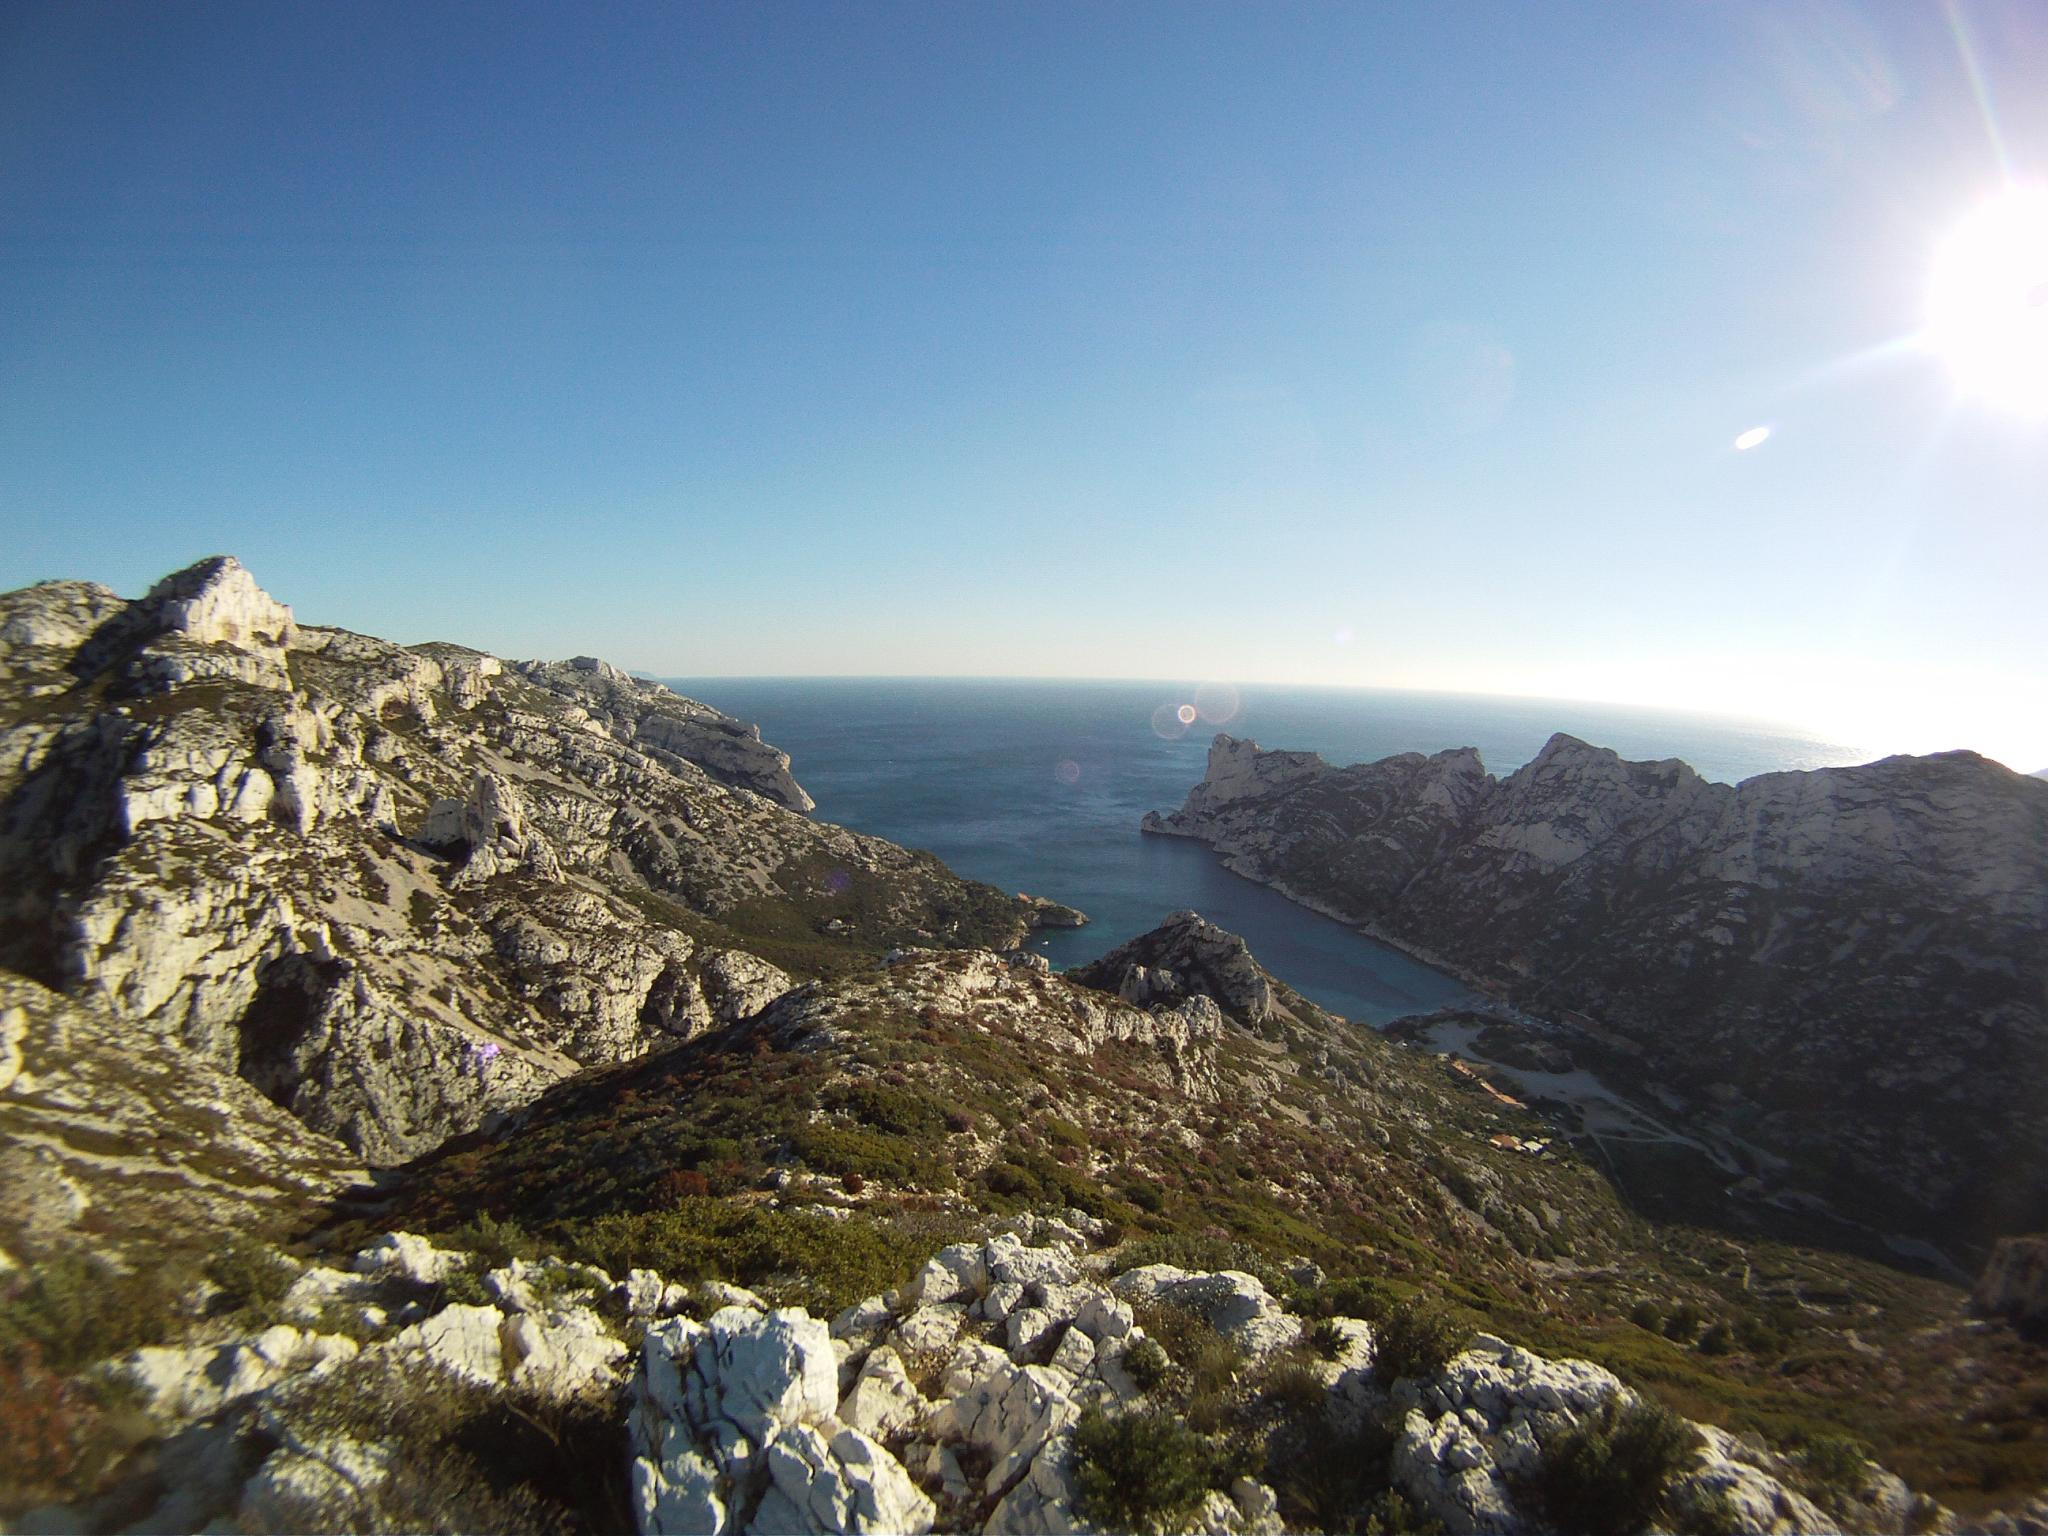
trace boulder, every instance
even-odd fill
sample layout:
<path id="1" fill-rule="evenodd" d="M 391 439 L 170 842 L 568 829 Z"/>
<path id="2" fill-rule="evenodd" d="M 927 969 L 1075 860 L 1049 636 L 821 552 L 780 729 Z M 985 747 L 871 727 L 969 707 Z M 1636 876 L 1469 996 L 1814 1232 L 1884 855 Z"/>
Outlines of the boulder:
<path id="1" fill-rule="evenodd" d="M 842 1422 L 871 1436 L 884 1437 L 914 1428 L 929 1405 L 910 1379 L 896 1350 L 885 1346 L 873 1350 L 862 1365 L 851 1389 L 839 1405 L 838 1416 Z"/>
<path id="2" fill-rule="evenodd" d="M 1213 1327 L 1251 1355 L 1259 1356 L 1292 1343 L 1302 1334 L 1300 1321 L 1287 1313 L 1255 1276 L 1238 1270 L 1195 1274 L 1172 1265 L 1141 1266 L 1116 1277 L 1112 1288 L 1119 1296 L 1133 1300 L 1162 1300 L 1197 1311 Z"/>
<path id="3" fill-rule="evenodd" d="M 379 1348 L 415 1358 L 428 1365 L 480 1385 L 497 1386 L 505 1379 L 505 1350 L 501 1335 L 501 1314 L 493 1306 L 452 1305 L 404 1329 Z"/>
<path id="4" fill-rule="evenodd" d="M 355 1341 L 344 1337 L 315 1334 L 280 1324 L 227 1345 L 140 1348 L 112 1363 L 108 1370 L 140 1390 L 151 1412 L 170 1420 L 197 1419 L 266 1391 L 291 1378 L 328 1371 L 359 1353 Z"/>
<path id="5" fill-rule="evenodd" d="M 2038 1328 L 2048 1324 L 2048 1234 L 2001 1237 L 1994 1247 L 1972 1293 L 1971 1308 L 1981 1315 L 2007 1318 L 2023 1328 Z"/>
<path id="6" fill-rule="evenodd" d="M 927 1531 L 935 1510 L 902 1467 L 877 1441 L 837 1419 L 836 1356 L 827 1326 L 798 1308 L 768 1312 L 729 1306 L 702 1325 L 675 1317 L 649 1328 L 635 1380 L 628 1426 L 636 1520 L 642 1533 L 688 1532 L 724 1536 L 729 1532 Z M 867 1378 L 876 1384 L 855 1408 L 883 1410 L 901 1398 L 886 1360 Z"/>
<path id="7" fill-rule="evenodd" d="M 599 1316 L 585 1307 L 575 1307 L 544 1315 L 528 1312 L 505 1318 L 498 1331 L 505 1358 L 513 1362 L 511 1382 L 553 1398 L 567 1398 L 596 1383 L 611 1381 L 615 1364 L 627 1355 L 626 1346 L 608 1332 Z"/>
<path id="8" fill-rule="evenodd" d="M 379 1237 L 353 1257 L 350 1268 L 357 1274 L 404 1281 L 421 1286 L 438 1285 L 469 1266 L 469 1255 L 458 1251 L 437 1248 L 425 1238 L 407 1232 L 394 1232 Z"/>

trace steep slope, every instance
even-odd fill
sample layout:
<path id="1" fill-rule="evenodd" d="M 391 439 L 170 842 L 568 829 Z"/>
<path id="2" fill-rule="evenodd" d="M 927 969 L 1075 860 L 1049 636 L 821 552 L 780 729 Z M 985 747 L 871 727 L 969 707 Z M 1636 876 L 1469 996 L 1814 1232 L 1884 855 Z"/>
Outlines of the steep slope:
<path id="1" fill-rule="evenodd" d="M 389 1225 L 465 1238 L 475 1223 L 517 1222 L 546 1246 L 610 1270 L 721 1277 L 828 1313 L 893 1284 L 930 1249 L 1013 1212 L 1077 1209 L 1124 1241 L 1116 1263 L 1245 1270 L 1310 1312 L 1435 1294 L 1503 1337 L 1592 1359 L 1716 1422 L 1785 1441 L 1851 1432 L 1930 1492 L 2035 1485 L 2048 1445 L 2025 1388 L 2041 1357 L 1968 1319 L 1961 1290 L 1845 1256 L 1801 1250 L 1762 1237 L 1650 1226 L 1629 1211 L 1598 1167 L 1554 1127 L 1466 1071 L 1328 1016 L 1253 963 L 1237 938 L 1183 913 L 1091 973 L 1106 991 L 1041 971 L 1029 958 L 972 951 L 918 954 L 793 991 L 754 1019 L 556 1087 L 492 1131 L 455 1140 L 408 1168 L 388 1205 L 365 1211 L 322 1241 L 356 1244 Z"/>
<path id="2" fill-rule="evenodd" d="M 302 1227 L 334 1197 L 367 1179 L 360 1162 L 335 1140 L 311 1132 L 237 1078 L 204 1067 L 172 1043 L 135 1031 L 100 1008 L 73 1003 L 24 978 L 0 974 L 0 1274 L 51 1253 L 84 1247 L 115 1267 L 162 1266 L 175 1253 L 195 1262 L 230 1232 L 279 1236 Z"/>
<path id="3" fill-rule="evenodd" d="M 232 559 L 214 558 L 168 577 L 135 603 L 88 583 L 52 583 L 0 596 L 0 964 L 82 997 L 254 1084 L 305 1122 L 380 1164 L 404 1160 L 592 1062 L 616 1061 L 755 1011 L 792 982 L 901 942 L 1015 942 L 1037 919 L 1030 905 L 954 876 L 933 858 L 807 819 L 809 800 L 756 730 L 593 659 L 512 665 L 449 644 L 411 647 L 299 623 Z"/>
<path id="4" fill-rule="evenodd" d="M 1523 768 L 1497 781 L 1469 749 L 1334 769 L 1309 753 L 1269 752 L 1222 735 L 1211 748 L 1207 774 L 1179 811 L 1145 818 L 1145 831 L 1206 841 L 1238 872 L 1467 974 L 1535 1011 L 1573 1016 L 1645 1054 L 1652 1071 L 1735 1134 L 1779 1153 L 1841 1206 L 1885 1227 L 1967 1244 L 2048 1224 L 2048 1010 L 2048 787 L 1966 752 L 1756 778 L 1734 787 L 1707 782 L 1681 762 L 1633 763 L 1560 734 Z"/>

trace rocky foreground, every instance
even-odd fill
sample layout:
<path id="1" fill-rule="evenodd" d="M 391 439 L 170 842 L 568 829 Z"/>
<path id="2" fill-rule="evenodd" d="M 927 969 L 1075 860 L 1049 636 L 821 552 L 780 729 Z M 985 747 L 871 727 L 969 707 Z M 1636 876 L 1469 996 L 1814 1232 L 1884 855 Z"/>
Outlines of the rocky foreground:
<path id="1" fill-rule="evenodd" d="M 267 1326 L 247 1313 L 202 1341 L 136 1350 L 93 1367 L 162 1426 L 162 1442 L 92 1502 L 24 1511 L 13 1530 L 473 1530 L 531 1513 L 496 1499 L 476 1472 L 491 1448 L 464 1447 L 418 1405 L 459 1420 L 576 1427 L 578 1455 L 616 1457 L 614 1489 L 640 1531 L 680 1536 L 1117 1530 L 1134 1516 L 1216 1536 L 1279 1536 L 1281 1495 L 1257 1474 L 1191 1459 L 1201 1437 L 1182 1425 L 1188 1370 L 1204 1371 L 1207 1412 L 1231 1403 L 1329 1454 L 1382 1460 L 1331 1469 L 1385 1518 L 1432 1521 L 1457 1536 L 1573 1525 L 1556 1500 L 1575 1491 L 1572 1448 L 1615 1425 L 1655 1423 L 1667 1443 L 1615 1482 L 1612 1495 L 1685 1528 L 1801 1533 L 1925 1529 L 1943 1514 L 1868 1461 L 1850 1466 L 1821 1505 L 1797 1489 L 1798 1467 L 1760 1444 L 1658 1412 L 1598 1365 L 1544 1357 L 1484 1335 L 1394 1355 L 1403 1319 L 1322 1318 L 1311 1333 L 1250 1273 L 1116 1264 L 1099 1223 L 1077 1211 L 939 1250 L 900 1287 L 860 1300 L 828 1321 L 725 1283 L 675 1284 L 646 1269 L 616 1279 L 587 1264 L 479 1257 L 399 1232 L 379 1237 L 338 1268 L 277 1260 Z M 1104 1427 L 1132 1422 L 1158 1431 L 1141 1455 Z"/>
<path id="2" fill-rule="evenodd" d="M 1632 1074 L 1658 1077 L 1726 1131 L 1772 1152 L 1840 1207 L 1876 1225 L 1966 1247 L 2048 1223 L 2048 870 L 2048 786 L 1970 753 L 1888 759 L 1861 767 L 1767 774 L 1732 787 L 1707 781 L 1681 762 L 1633 762 L 1559 734 L 1527 765 L 1497 780 L 1470 749 L 1344 767 L 1219 735 L 1204 778 L 1177 812 L 1147 815 L 1144 830 L 1211 844 L 1234 870 L 1498 989 L 1521 1006 L 1586 1026 L 1588 1041 L 1633 1053 Z"/>

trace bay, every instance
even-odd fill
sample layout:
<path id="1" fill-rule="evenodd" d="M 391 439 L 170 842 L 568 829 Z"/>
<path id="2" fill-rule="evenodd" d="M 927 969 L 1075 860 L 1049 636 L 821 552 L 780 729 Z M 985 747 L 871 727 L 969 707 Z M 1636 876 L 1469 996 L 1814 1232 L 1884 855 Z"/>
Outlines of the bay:
<path id="1" fill-rule="evenodd" d="M 962 875 L 1078 906 L 1094 920 L 1085 928 L 1040 934 L 1035 945 L 1061 968 L 1087 961 L 1188 907 L 1244 937 L 1266 967 L 1325 1008 L 1368 1023 L 1474 1000 L 1459 981 L 1226 871 L 1209 849 L 1185 840 L 1142 836 L 1137 827 L 1146 810 L 1175 808 L 1203 774 L 1208 744 L 1219 728 L 1271 747 L 1317 751 L 1335 764 L 1473 745 L 1493 773 L 1512 772 L 1560 729 L 1633 758 L 1682 758 L 1708 777 L 1733 782 L 1757 773 L 1859 761 L 1857 751 L 1768 724 L 1584 703 L 1389 691 L 1061 680 L 708 678 L 664 680 L 679 691 L 760 727 L 765 739 L 791 754 L 795 775 L 817 802 L 816 817 L 937 854 Z"/>

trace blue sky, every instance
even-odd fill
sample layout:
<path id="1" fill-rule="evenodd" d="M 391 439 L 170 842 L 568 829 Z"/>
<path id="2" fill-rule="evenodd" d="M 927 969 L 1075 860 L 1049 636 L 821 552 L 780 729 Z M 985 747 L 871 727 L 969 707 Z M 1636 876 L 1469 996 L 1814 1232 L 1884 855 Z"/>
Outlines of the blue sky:
<path id="1" fill-rule="evenodd" d="M 233 551 L 303 617 L 406 639 L 453 638 L 515 656 L 594 651 L 653 674 L 908 673 L 1202 677 L 1519 692 L 1763 713 L 1881 749 L 1974 745 L 2032 769 L 2048 762 L 2048 425 L 1961 397 L 1941 358 L 1915 346 L 1935 243 L 2006 178 L 2048 176 L 2048 12 L 2030 0 L 1351 5 L 44 6 L 0 9 L 0 585 L 77 574 L 132 592 L 201 553 Z"/>

